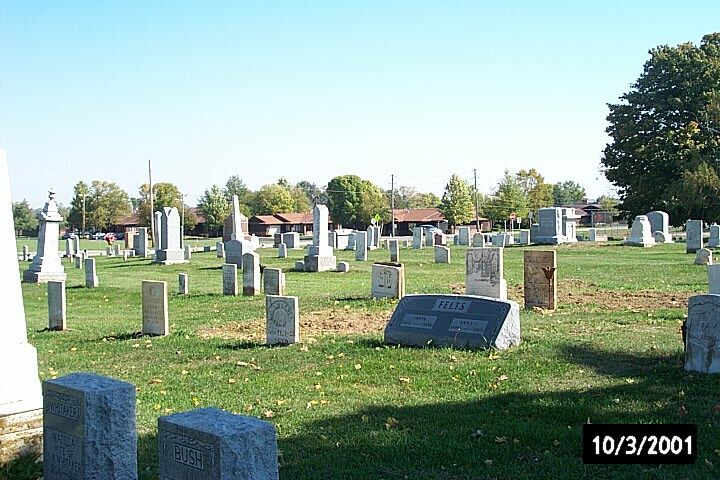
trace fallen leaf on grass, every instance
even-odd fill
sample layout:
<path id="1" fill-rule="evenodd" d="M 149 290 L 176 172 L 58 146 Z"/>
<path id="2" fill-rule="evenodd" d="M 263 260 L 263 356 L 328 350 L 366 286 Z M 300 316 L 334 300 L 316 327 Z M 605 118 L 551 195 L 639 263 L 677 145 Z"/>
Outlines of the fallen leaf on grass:
<path id="1" fill-rule="evenodd" d="M 393 417 L 387 417 L 386 421 L 385 422 L 385 428 L 388 430 L 397 427 L 399 422 Z"/>
<path id="2" fill-rule="evenodd" d="M 499 437 L 495 437 L 494 441 L 497 443 L 506 443 L 507 441 L 507 437 L 503 436 Z"/>

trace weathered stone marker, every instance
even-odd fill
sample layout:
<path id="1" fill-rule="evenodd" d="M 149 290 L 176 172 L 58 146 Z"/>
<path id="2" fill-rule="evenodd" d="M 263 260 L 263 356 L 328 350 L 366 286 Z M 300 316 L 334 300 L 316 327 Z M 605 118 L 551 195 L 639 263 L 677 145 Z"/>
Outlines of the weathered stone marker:
<path id="1" fill-rule="evenodd" d="M 350 271 L 350 266 L 348 262 L 342 261 L 337 263 L 337 271 L 342 273 L 346 273 Z"/>
<path id="2" fill-rule="evenodd" d="M 49 199 L 45 204 L 43 210 L 36 215 L 39 223 L 37 246 L 37 251 L 28 269 L 23 274 L 23 282 L 32 283 L 43 283 L 51 280 L 62 281 L 66 280 L 58 249 L 59 226 L 63 218 L 59 213 L 57 203 L 55 199 L 55 191 L 51 188 L 49 192 Z"/>
<path id="3" fill-rule="evenodd" d="M 287 258 L 287 247 L 285 243 L 280 243 L 278 246 L 278 258 Z"/>
<path id="4" fill-rule="evenodd" d="M 241 268 L 242 268 L 242 259 L 244 244 L 239 240 L 234 239 L 225 243 L 225 259 L 226 263 L 234 264 Z"/>
<path id="5" fill-rule="evenodd" d="M 189 294 L 189 278 L 187 273 L 179 273 L 178 276 L 178 294 L 185 295 Z"/>
<path id="6" fill-rule="evenodd" d="M 686 225 L 686 253 L 695 253 L 704 246 L 703 233 L 703 224 L 702 220 L 687 220 Z"/>
<path id="7" fill-rule="evenodd" d="M 485 239 L 484 235 L 480 232 L 477 232 L 473 234 L 472 241 L 472 247 L 479 248 L 485 247 Z"/>
<path id="8" fill-rule="evenodd" d="M 556 272 L 557 268 L 556 251 L 552 250 L 547 251 L 529 250 L 524 250 L 524 292 L 525 308 L 530 309 L 533 307 L 538 307 L 549 310 L 555 310 L 557 307 L 557 277 Z"/>
<path id="9" fill-rule="evenodd" d="M 421 249 L 423 248 L 424 240 L 424 231 L 422 228 L 418 227 L 414 227 L 413 232 L 413 249 Z"/>
<path id="10" fill-rule="evenodd" d="M 187 244 L 184 247 L 184 260 L 189 261 L 192 259 L 192 249 L 191 245 Z"/>
<path id="11" fill-rule="evenodd" d="M 94 258 L 85 258 L 84 262 L 85 272 L 85 278 L 86 288 L 98 288 L 99 284 L 98 278 L 96 272 L 96 262 Z"/>
<path id="12" fill-rule="evenodd" d="M 42 399 L 36 350 L 27 340 L 27 330 L 21 285 L 18 273 L 18 264 L 10 187 L 5 151 L 0 148 L 0 285 L 2 285 L 2 321 L 0 321 L 0 361 L 3 365 L 0 369 L 0 464 L 4 464 L 13 460 L 23 454 L 37 454 L 42 452 Z"/>
<path id="13" fill-rule="evenodd" d="M 720 294 L 720 264 L 715 264 L 711 265 L 707 265 L 708 281 L 710 294 Z"/>
<path id="14" fill-rule="evenodd" d="M 720 373 L 720 295 L 709 294 L 707 295 L 698 295 L 690 297 L 688 301 L 688 314 L 686 322 L 685 353 L 685 370 L 706 373 Z"/>
<path id="15" fill-rule="evenodd" d="M 237 273 L 237 265 L 233 264 L 223 264 L 222 267 L 223 289 L 223 295 L 238 296 Z"/>
<path id="16" fill-rule="evenodd" d="M 437 245 L 434 246 L 434 251 L 435 263 L 443 263 L 450 264 L 450 250 L 448 247 Z"/>
<path id="17" fill-rule="evenodd" d="M 372 267 L 372 279 L 371 294 L 372 298 L 390 298 L 401 299 L 405 294 L 405 285 L 404 268 L 403 264 L 397 263 L 374 263 Z"/>
<path id="18" fill-rule="evenodd" d="M 285 275 L 281 268 L 265 268 L 262 275 L 263 277 L 263 290 L 266 295 L 277 295 L 281 296 L 284 295 L 285 285 Z"/>
<path id="19" fill-rule="evenodd" d="M 49 330 L 56 330 L 61 331 L 67 329 L 66 320 L 66 298 L 65 281 L 48 281 L 48 298 Z"/>
<path id="20" fill-rule="evenodd" d="M 469 246 L 470 244 L 470 227 L 465 226 L 463 227 L 459 227 L 458 230 L 458 239 L 459 245 L 464 246 Z"/>
<path id="21" fill-rule="evenodd" d="M 466 292 L 470 295 L 475 295 L 486 296 L 503 300 L 507 300 L 507 285 L 504 278 L 503 261 L 503 248 L 495 247 L 488 247 L 484 248 L 468 248 L 466 255 Z"/>
<path id="22" fill-rule="evenodd" d="M 87 480 L 94 479 L 123 480 L 134 480 L 138 479 L 137 464 L 137 446 L 135 386 L 129 383 L 90 373 L 73 373 L 66 376 L 43 382 L 44 430 L 44 480 Z"/>
<path id="23" fill-rule="evenodd" d="M 696 251 L 696 256 L 694 262 L 695 265 L 712 265 L 713 261 L 712 250 L 705 248 L 701 248 Z"/>
<path id="24" fill-rule="evenodd" d="M 299 331 L 299 316 L 298 297 L 290 296 L 266 295 L 266 344 L 270 345 L 281 344 L 290 344 L 300 342 Z"/>
<path id="25" fill-rule="evenodd" d="M 304 267 L 307 272 L 319 272 L 336 270 L 337 259 L 334 255 L 333 247 L 328 245 L 328 232 L 329 212 L 327 206 L 322 204 L 316 204 L 313 209 L 313 243 L 308 249 L 308 254 L 304 258 Z"/>
<path id="26" fill-rule="evenodd" d="M 142 280 L 142 333 L 145 335 L 156 335 L 163 336 L 169 334 L 168 306 L 167 295 L 167 282 L 163 281 L 150 281 Z"/>
<path id="27" fill-rule="evenodd" d="M 654 246 L 656 243 L 651 230 L 651 224 L 646 215 L 637 215 L 632 225 L 630 235 L 624 243 L 631 246 L 650 247 Z"/>
<path id="28" fill-rule="evenodd" d="M 287 232 L 282 234 L 282 243 L 285 243 L 288 249 L 300 249 L 300 236 L 298 232 Z"/>
<path id="29" fill-rule="evenodd" d="M 399 250 L 400 252 L 399 245 L 399 241 L 396 239 L 390 239 L 389 241 L 390 261 L 393 262 L 399 262 L 399 255 L 400 257 Z"/>
<path id="30" fill-rule="evenodd" d="M 215 408 L 202 408 L 158 418 L 159 477 L 163 480 L 278 480 L 277 445 L 274 425 L 253 417 L 240 416 Z"/>
<path id="31" fill-rule="evenodd" d="M 407 295 L 400 301 L 384 331 L 384 343 L 423 347 L 429 345 L 445 347 L 483 349 L 488 348 L 506 349 L 520 343 L 520 318 L 518 304 L 512 301 L 492 299 L 484 297 L 453 295 Z"/>
<path id="32" fill-rule="evenodd" d="M 254 252 L 244 253 L 242 257 L 243 267 L 243 272 L 242 276 L 243 280 L 243 295 L 250 296 L 260 294 L 261 282 L 259 255 Z"/>
<path id="33" fill-rule="evenodd" d="M 355 232 L 355 254 L 356 261 L 367 261 L 367 232 Z"/>

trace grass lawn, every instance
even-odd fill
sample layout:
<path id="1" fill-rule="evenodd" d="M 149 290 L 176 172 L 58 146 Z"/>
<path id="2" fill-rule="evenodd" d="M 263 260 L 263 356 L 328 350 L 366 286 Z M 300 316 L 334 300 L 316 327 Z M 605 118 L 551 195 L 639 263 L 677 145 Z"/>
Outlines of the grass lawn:
<path id="1" fill-rule="evenodd" d="M 684 372 L 680 329 L 690 295 L 707 291 L 706 268 L 693 265 L 694 256 L 684 254 L 684 243 L 644 249 L 611 244 L 558 246 L 559 309 L 555 313 L 521 312 L 522 344 L 505 352 L 401 348 L 382 345 L 382 329 L 397 302 L 370 300 L 371 261 L 389 260 L 388 250 L 369 251 L 369 262 L 355 262 L 353 252 L 337 252 L 338 259 L 351 262 L 351 273 L 299 273 L 291 270 L 305 252 L 289 249 L 287 259 L 278 259 L 276 249 L 259 249 L 263 265 L 283 268 L 287 276 L 287 294 L 300 297 L 302 343 L 285 347 L 264 347 L 264 297 L 222 297 L 221 262 L 213 252 L 193 254 L 191 265 L 153 266 L 148 259 L 97 258 L 100 288 L 85 290 L 83 273 L 66 261 L 69 330 L 64 332 L 41 331 L 47 326 L 46 286 L 22 284 L 29 336 L 38 353 L 42 380 L 77 371 L 92 371 L 136 384 L 140 479 L 157 479 L 157 416 L 209 405 L 271 421 L 277 428 L 281 479 L 514 479 L 518 478 L 697 479 L 720 478 L 720 390 L 717 376 Z M 591 423 L 694 423 L 699 431 L 697 464 L 689 466 L 654 465 L 582 465 L 581 457 L 582 424 Z M 401 249 L 408 293 L 450 293 L 464 290 L 464 247 L 451 247 L 452 264 L 434 264 L 432 249 Z M 143 279 L 168 281 L 171 335 L 164 338 L 136 337 L 141 325 L 141 283 Z M 522 247 L 505 249 L 505 271 L 510 298 L 522 304 Z M 41 465 L 21 462 L 0 469 L 0 478 L 27 480 L 41 476 Z M 190 273 L 190 296 L 177 296 L 177 273 Z"/>

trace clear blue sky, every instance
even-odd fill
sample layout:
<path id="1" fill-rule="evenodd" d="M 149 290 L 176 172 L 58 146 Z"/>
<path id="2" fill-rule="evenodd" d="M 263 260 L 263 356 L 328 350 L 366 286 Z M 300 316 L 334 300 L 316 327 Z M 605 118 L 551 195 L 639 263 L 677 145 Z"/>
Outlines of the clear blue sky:
<path id="1" fill-rule="evenodd" d="M 284 176 L 293 183 L 304 179 L 323 185 L 336 174 L 357 174 L 389 189 L 391 173 L 399 184 L 440 194 L 452 172 L 470 180 L 476 167 L 480 191 L 490 193 L 506 169 L 536 168 L 551 182 L 575 180 L 595 197 L 611 189 L 598 170 L 604 144 L 607 108 L 639 77 L 649 49 L 662 44 L 699 43 L 703 35 L 720 29 L 720 1 L 472 1 L 257 2 L 5 1 L 0 2 L 0 147 L 8 152 L 13 200 L 28 199 L 34 207 L 43 205 L 49 185 L 56 188 L 60 202 L 69 203 L 76 181 L 113 180 L 134 197 L 147 176 L 147 158 L 152 156 L 154 181 L 172 181 L 186 193 L 191 206 L 209 185 L 224 184 L 229 176 L 238 173 L 253 190 Z"/>

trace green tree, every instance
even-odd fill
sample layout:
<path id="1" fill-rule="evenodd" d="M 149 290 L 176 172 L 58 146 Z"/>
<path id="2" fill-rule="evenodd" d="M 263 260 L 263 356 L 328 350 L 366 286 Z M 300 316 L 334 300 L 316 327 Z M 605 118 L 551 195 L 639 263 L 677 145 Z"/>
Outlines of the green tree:
<path id="1" fill-rule="evenodd" d="M 355 175 L 343 175 L 332 178 L 327 186 L 326 193 L 328 197 L 328 208 L 333 221 L 348 227 L 360 229 L 370 224 L 370 220 L 379 214 L 384 222 L 390 218 L 384 193 L 374 184 Z"/>
<path id="2" fill-rule="evenodd" d="M 67 221 L 70 227 L 76 230 L 81 230 L 83 227 L 83 209 L 85 203 L 86 226 L 87 228 L 87 197 L 90 193 L 90 186 L 83 181 L 79 181 L 74 187 L 74 194 L 70 204 L 70 208 Z"/>
<path id="3" fill-rule="evenodd" d="M 221 232 L 225 218 L 231 213 L 231 207 L 222 188 L 217 185 L 213 185 L 210 189 L 206 189 L 204 193 L 200 198 L 198 202 L 198 207 L 205 218 L 205 224 L 208 232 L 217 235 Z"/>
<path id="4" fill-rule="evenodd" d="M 676 224 L 684 222 L 686 218 L 702 218 L 707 205 L 695 200 L 689 211 L 682 190 L 694 175 L 705 175 L 699 165 L 704 163 L 717 173 L 720 167 L 720 32 L 703 36 L 700 46 L 686 43 L 673 47 L 661 45 L 649 51 L 650 55 L 638 80 L 632 85 L 631 90 L 620 97 L 620 103 L 609 105 L 607 132 L 612 140 L 606 147 L 601 161 L 606 178 L 617 186 L 621 201 L 619 208 L 630 217 L 658 208 L 669 212 L 671 221 Z"/>
<path id="5" fill-rule="evenodd" d="M 553 185 L 553 200 L 554 206 L 565 206 L 583 202 L 587 195 L 585 189 L 577 183 L 573 181 L 566 181 L 564 182 L 559 182 Z"/>
<path id="6" fill-rule="evenodd" d="M 453 174 L 446 185 L 445 190 L 439 208 L 445 218 L 451 226 L 461 225 L 470 223 L 474 217 L 474 210 L 473 191 L 469 183 L 462 179 L 457 174 Z"/>
<path id="7" fill-rule="evenodd" d="M 131 214 L 131 205 L 128 194 L 115 183 L 101 180 L 92 181 L 89 194 L 86 200 L 86 207 L 87 223 L 97 230 L 106 230 L 109 226 L 118 224 L 122 218 Z"/>
<path id="8" fill-rule="evenodd" d="M 316 185 L 316 184 L 306 180 L 301 180 L 295 186 L 300 189 L 304 192 L 308 199 L 310 205 L 313 205 L 314 201 L 321 204 L 328 204 L 328 199 L 324 192 L 325 191 Z"/>
<path id="9" fill-rule="evenodd" d="M 485 212 L 493 221 L 503 222 L 509 219 L 511 214 L 515 214 L 517 218 L 527 218 L 529 212 L 527 199 L 523 185 L 520 181 L 517 176 L 512 175 L 506 170 L 504 176 L 499 182 L 489 201 L 485 208 Z"/>
<path id="10" fill-rule="evenodd" d="M 295 202 L 289 191 L 285 188 L 276 184 L 271 184 L 262 186 L 255 195 L 255 199 L 253 205 L 253 210 L 256 215 L 271 215 L 277 213 L 290 212 L 294 211 Z"/>
<path id="11" fill-rule="evenodd" d="M 303 189 L 297 186 L 289 186 L 288 191 L 292 197 L 294 202 L 293 211 L 303 213 L 312 211 L 312 206 L 311 199 L 307 195 Z"/>
<path id="12" fill-rule="evenodd" d="M 21 235 L 25 232 L 35 231 L 38 227 L 38 221 L 34 211 L 30 206 L 28 200 L 24 199 L 20 202 L 14 202 L 12 205 L 13 219 L 17 237 Z"/>
<path id="13" fill-rule="evenodd" d="M 189 218 L 194 216 L 189 211 L 184 205 L 179 188 L 173 184 L 168 182 L 153 183 L 153 207 L 154 211 L 161 211 L 165 207 L 173 207 L 177 208 L 180 215 L 183 216 L 183 208 L 185 211 L 185 219 L 187 224 Z M 150 208 L 150 194 L 149 185 L 145 183 L 141 185 L 139 189 L 140 199 L 138 210 L 139 220 L 141 225 L 151 225 L 150 218 L 151 213 Z"/>
<path id="14" fill-rule="evenodd" d="M 682 176 L 681 185 L 677 192 L 677 197 L 684 209 L 684 213 L 683 218 L 691 218 L 694 214 L 698 218 L 716 221 L 720 218 L 720 202 L 717 201 L 720 197 L 720 178 L 714 168 L 704 161 L 694 171 L 685 171 Z"/>
<path id="15" fill-rule="evenodd" d="M 536 169 L 532 168 L 529 170 L 521 170 L 515 175 L 526 197 L 528 210 L 533 214 L 534 218 L 537 218 L 537 213 L 538 209 L 553 206 L 554 199 L 553 194 L 554 186 L 545 182 L 544 178 Z"/>
<path id="16" fill-rule="evenodd" d="M 429 208 L 437 208 L 441 203 L 441 198 L 433 193 L 416 193 L 410 197 L 408 201 L 408 208 L 412 209 Z"/>
<path id="17" fill-rule="evenodd" d="M 231 202 L 233 194 L 238 196 L 240 210 L 242 214 L 249 217 L 253 214 L 252 207 L 255 198 L 255 194 L 251 190 L 247 188 L 245 184 L 238 175 L 233 175 L 227 180 L 224 191 L 228 202 Z"/>
<path id="18" fill-rule="evenodd" d="M 617 208 L 620 202 L 619 199 L 607 195 L 603 195 L 598 198 L 596 203 L 600 204 L 602 210 L 611 214 L 612 215 L 617 215 L 619 212 Z"/>

